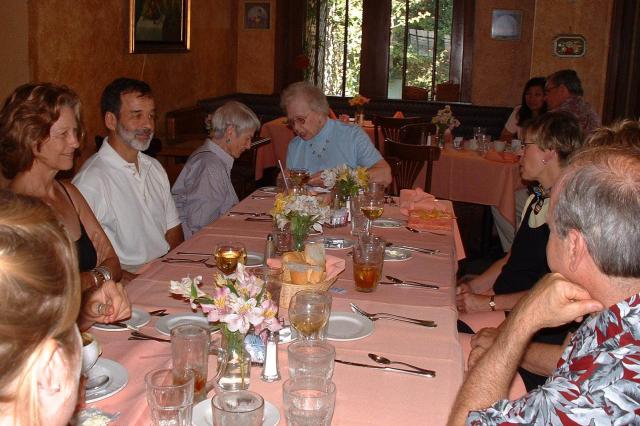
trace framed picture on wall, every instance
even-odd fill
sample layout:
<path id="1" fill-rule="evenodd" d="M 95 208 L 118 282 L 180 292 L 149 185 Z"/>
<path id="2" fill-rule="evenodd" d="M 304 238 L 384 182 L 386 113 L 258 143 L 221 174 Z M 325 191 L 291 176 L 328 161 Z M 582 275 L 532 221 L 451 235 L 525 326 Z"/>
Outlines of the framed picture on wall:
<path id="1" fill-rule="evenodd" d="M 519 40 L 521 35 L 522 11 L 516 10 L 509 10 L 495 9 L 492 13 L 491 35 L 492 39 L 503 40 Z"/>
<path id="2" fill-rule="evenodd" d="M 129 53 L 181 53 L 188 52 L 190 47 L 190 0 L 130 0 L 130 17 L 129 30 L 130 34 Z"/>
<path id="3" fill-rule="evenodd" d="M 244 29 L 270 29 L 270 2 L 246 2 L 244 6 Z"/>
<path id="4" fill-rule="evenodd" d="M 570 34 L 572 35 L 561 35 L 554 38 L 553 42 L 554 54 L 559 57 L 570 58 L 575 58 L 584 56 L 586 52 L 586 39 L 580 35 Z"/>

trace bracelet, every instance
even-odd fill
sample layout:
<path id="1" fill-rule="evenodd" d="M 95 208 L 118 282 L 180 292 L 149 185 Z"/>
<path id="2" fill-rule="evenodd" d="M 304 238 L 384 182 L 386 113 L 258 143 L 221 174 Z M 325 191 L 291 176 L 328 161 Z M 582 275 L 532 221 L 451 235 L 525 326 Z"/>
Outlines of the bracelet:
<path id="1" fill-rule="evenodd" d="M 92 275 L 94 279 L 94 288 L 97 289 L 103 284 L 107 281 L 111 279 L 111 273 L 109 268 L 105 266 L 100 266 L 91 270 Z"/>
<path id="2" fill-rule="evenodd" d="M 108 281 L 112 279 L 112 275 L 110 269 L 106 266 L 99 266 L 93 270 L 100 272 L 104 279 L 104 281 Z"/>
<path id="3" fill-rule="evenodd" d="M 491 311 L 496 311 L 496 304 L 494 298 L 495 300 L 495 295 L 492 295 L 490 298 L 489 304 Z"/>

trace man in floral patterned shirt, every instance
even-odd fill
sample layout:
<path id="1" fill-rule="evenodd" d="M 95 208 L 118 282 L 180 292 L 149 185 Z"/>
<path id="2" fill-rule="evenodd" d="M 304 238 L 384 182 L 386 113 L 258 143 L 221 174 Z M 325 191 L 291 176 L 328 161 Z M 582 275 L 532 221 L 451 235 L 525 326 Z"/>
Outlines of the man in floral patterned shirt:
<path id="1" fill-rule="evenodd" d="M 549 215 L 551 234 L 547 248 L 550 269 L 555 272 L 543 278 L 525 299 L 520 302 L 502 326 L 493 345 L 482 355 L 470 372 L 458 396 L 449 421 L 450 425 L 469 424 L 474 425 L 497 424 L 636 424 L 640 422 L 640 288 L 640 155 L 629 150 L 605 147 L 588 150 L 576 157 L 552 192 Z M 532 335 L 541 328 L 557 326 L 592 313 L 574 335 L 550 377 L 544 385 L 515 401 L 505 400 L 512 378 Z"/>
<path id="2" fill-rule="evenodd" d="M 574 115 L 578 121 L 585 137 L 592 133 L 596 128 L 600 127 L 601 123 L 600 118 L 593 108 L 583 97 L 584 93 L 580 79 L 575 71 L 571 69 L 564 69 L 556 72 L 548 76 L 545 85 L 545 99 L 549 111 L 566 111 Z"/>

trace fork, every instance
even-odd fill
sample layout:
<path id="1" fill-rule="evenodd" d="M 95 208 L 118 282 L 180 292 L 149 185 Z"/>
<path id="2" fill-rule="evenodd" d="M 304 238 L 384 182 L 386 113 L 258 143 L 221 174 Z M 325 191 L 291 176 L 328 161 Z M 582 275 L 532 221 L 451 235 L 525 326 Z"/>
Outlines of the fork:
<path id="1" fill-rule="evenodd" d="M 368 313 L 363 310 L 353 303 L 350 303 L 350 306 L 353 312 L 357 313 L 366 317 L 373 321 L 381 319 L 393 320 L 398 321 L 411 323 L 428 327 L 437 327 L 436 322 L 428 320 L 423 320 L 407 317 L 397 315 L 383 312 L 379 313 Z"/>
<path id="2" fill-rule="evenodd" d="M 165 339 L 149 335 L 136 331 L 132 331 L 131 336 L 128 340 L 153 340 L 161 342 L 169 343 L 172 342 L 168 339 Z"/>

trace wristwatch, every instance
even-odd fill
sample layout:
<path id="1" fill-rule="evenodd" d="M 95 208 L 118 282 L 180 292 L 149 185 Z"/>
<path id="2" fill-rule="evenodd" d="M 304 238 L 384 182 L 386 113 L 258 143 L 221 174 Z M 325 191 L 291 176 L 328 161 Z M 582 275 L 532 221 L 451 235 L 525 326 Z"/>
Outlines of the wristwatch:
<path id="1" fill-rule="evenodd" d="M 489 306 L 492 312 L 496 310 L 495 296 L 493 294 L 490 298 L 489 302 Z"/>

